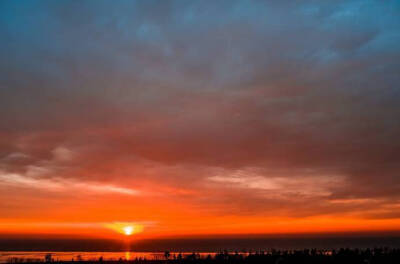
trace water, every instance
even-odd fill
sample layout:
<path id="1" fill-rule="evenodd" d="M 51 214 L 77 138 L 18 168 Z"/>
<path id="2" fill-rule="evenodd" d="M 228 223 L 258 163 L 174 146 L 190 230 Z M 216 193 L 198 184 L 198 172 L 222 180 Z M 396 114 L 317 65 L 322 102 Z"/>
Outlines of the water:
<path id="1" fill-rule="evenodd" d="M 11 259 L 16 260 L 22 260 L 25 262 L 43 261 L 48 253 L 52 253 L 52 259 L 62 261 L 81 260 L 98 260 L 101 256 L 105 260 L 117 260 L 121 259 L 132 260 L 139 258 L 151 260 L 164 259 L 164 251 L 178 252 L 182 252 L 183 257 L 194 252 L 201 252 L 200 257 L 205 257 L 209 254 L 213 256 L 216 253 L 206 253 L 209 252 L 218 252 L 223 250 L 244 252 L 261 250 L 266 251 L 273 249 L 291 250 L 295 249 L 314 248 L 322 250 L 328 250 L 342 248 L 359 248 L 361 249 L 379 247 L 400 248 L 400 236 L 396 236 L 332 237 L 292 237 L 270 238 L 264 237 L 242 238 L 215 238 L 169 239 L 139 240 L 127 243 L 123 241 L 88 239 L 13 239 L 7 238 L 0 239 L 0 263 L 5 263 Z M 172 258 L 179 253 L 170 253 Z"/>
<path id="2" fill-rule="evenodd" d="M 8 252 L 49 252 L 85 252 L 125 252 L 135 252 L 135 257 L 145 256 L 151 258 L 160 254 L 146 252 L 162 252 L 166 251 L 177 252 L 218 252 L 222 250 L 235 251 L 242 252 L 252 250 L 285 249 L 302 249 L 307 248 L 328 249 L 332 249 L 344 247 L 355 248 L 364 248 L 383 247 L 400 248 L 400 236 L 377 236 L 375 237 L 294 237 L 270 238 L 263 237 L 245 238 L 202 238 L 180 239 L 167 239 L 135 240 L 130 242 L 113 240 L 89 239 L 40 239 L 0 238 L 0 254 L 4 255 Z M 85 256 L 89 255 L 96 258 L 100 255 L 95 255 L 86 253 Z M 122 253 L 113 253 L 118 259 Z M 40 254 L 40 258 L 44 257 Z"/>
<path id="3" fill-rule="evenodd" d="M 6 263 L 11 261 L 9 260 L 17 260 L 20 262 L 42 262 L 45 260 L 45 256 L 50 253 L 53 260 L 57 261 L 86 260 L 98 260 L 101 256 L 105 260 L 117 260 L 121 259 L 126 260 L 133 260 L 137 258 L 145 259 L 150 260 L 157 260 L 164 259 L 164 252 L 78 252 L 80 251 L 72 252 L 59 252 L 31 251 L 5 251 L 0 253 L 0 263 Z M 205 257 L 209 255 L 214 256 L 216 253 L 199 253 L 200 257 Z M 170 258 L 172 258 L 176 255 L 180 254 L 172 252 Z M 192 253 L 181 253 L 183 257 Z"/>

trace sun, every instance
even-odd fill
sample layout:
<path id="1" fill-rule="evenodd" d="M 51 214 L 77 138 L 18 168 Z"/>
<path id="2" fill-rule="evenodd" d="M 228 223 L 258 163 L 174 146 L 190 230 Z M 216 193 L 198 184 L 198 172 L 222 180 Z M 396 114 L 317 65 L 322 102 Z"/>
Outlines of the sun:
<path id="1" fill-rule="evenodd" d="M 134 230 L 133 226 L 125 226 L 123 229 L 124 234 L 128 236 L 132 235 Z"/>
<path id="2" fill-rule="evenodd" d="M 135 222 L 112 222 L 110 223 L 104 223 L 103 226 L 108 229 L 110 229 L 116 232 L 125 236 L 129 236 L 140 233 L 143 231 L 144 227 L 142 224 Z"/>

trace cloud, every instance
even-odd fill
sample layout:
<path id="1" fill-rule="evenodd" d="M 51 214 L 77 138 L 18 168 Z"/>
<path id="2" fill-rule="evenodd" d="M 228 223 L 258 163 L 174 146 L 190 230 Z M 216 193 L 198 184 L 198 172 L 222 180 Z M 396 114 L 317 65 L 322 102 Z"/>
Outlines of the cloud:
<path id="1" fill-rule="evenodd" d="M 265 176 L 255 174 L 249 170 L 245 170 L 241 171 L 237 171 L 232 175 L 226 172 L 221 176 L 221 175 L 212 176 L 208 178 L 211 181 L 224 184 L 231 184 L 235 187 L 253 189 L 258 189 L 268 191 L 271 193 L 279 194 L 283 197 L 291 198 L 289 197 L 294 194 L 306 196 L 319 197 L 329 197 L 332 193 L 328 190 L 342 184 L 346 181 L 343 177 L 335 175 L 327 176 L 318 175 L 318 176 L 303 175 L 299 176 L 298 174 L 294 177 L 277 177 L 265 175 Z"/>
<path id="2" fill-rule="evenodd" d="M 138 191 L 133 189 L 121 187 L 113 185 L 93 182 L 80 182 L 73 180 L 69 180 L 61 178 L 53 177 L 49 179 L 45 179 L 37 177 L 33 177 L 30 172 L 30 176 L 26 176 L 17 174 L 7 173 L 0 171 L 0 180 L 1 184 L 9 185 L 14 186 L 20 188 L 30 188 L 41 189 L 52 192 L 69 192 L 73 190 L 84 191 L 88 191 L 102 193 L 114 193 L 128 195 L 137 195 L 140 193 Z"/>
<path id="3" fill-rule="evenodd" d="M 53 155 L 55 160 L 66 161 L 72 159 L 73 155 L 72 151 L 64 147 L 58 147 L 53 150 Z"/>
<path id="4" fill-rule="evenodd" d="M 399 84 L 399 5 L 394 1 L 281 2 L 247 1 L 190 2 L 170 1 L 155 4 L 139 1 L 122 1 L 111 4 L 107 1 L 85 1 L 79 4 L 63 1 L 24 2 L 2 1 L 0 11 L 0 34 L 5 38 L 0 44 L 0 120 L 0 170 L 3 176 L 0 186 L 10 185 L 63 192 L 71 187 L 92 192 L 141 197 L 141 203 L 151 204 L 151 200 L 161 196 L 166 204 L 179 204 L 187 211 L 194 210 L 219 215 L 247 213 L 257 216 L 271 214 L 295 217 L 348 214 L 378 216 L 381 209 L 398 203 L 400 188 L 398 159 L 400 146 L 398 138 L 400 131 Z M 398 207 L 383 210 L 381 215 L 397 216 Z M 120 202 L 121 206 L 130 205 L 135 201 L 128 199 Z M 160 208 L 156 218 L 169 213 Z"/>

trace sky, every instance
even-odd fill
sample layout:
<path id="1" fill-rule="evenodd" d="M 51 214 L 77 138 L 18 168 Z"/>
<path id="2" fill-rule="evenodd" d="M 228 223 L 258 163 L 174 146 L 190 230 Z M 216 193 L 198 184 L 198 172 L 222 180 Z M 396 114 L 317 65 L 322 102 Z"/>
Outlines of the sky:
<path id="1" fill-rule="evenodd" d="M 400 229 L 400 45 L 400 5 L 398 1 L 154 1 L 45 1 L 20 1 L 2 0 L 0 7 L 0 235 L 42 235 L 119 237 L 128 226 L 136 237 L 189 236 L 215 234 L 272 234 L 391 231 Z"/>

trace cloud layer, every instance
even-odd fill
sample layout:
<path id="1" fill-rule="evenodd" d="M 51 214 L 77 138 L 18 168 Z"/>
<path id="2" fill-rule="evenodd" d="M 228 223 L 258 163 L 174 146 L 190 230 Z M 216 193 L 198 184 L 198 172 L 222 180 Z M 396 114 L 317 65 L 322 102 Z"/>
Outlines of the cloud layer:
<path id="1" fill-rule="evenodd" d="M 262 1 L 116 1 L 85 1 L 81 2 L 59 1 L 1 1 L 0 6 L 0 72 L 0 211 L 4 221 L 23 219 L 34 222 L 45 216 L 59 220 L 76 221 L 69 214 L 76 209 L 84 221 L 157 221 L 166 230 L 173 223 L 187 223 L 200 214 L 206 223 L 215 217 L 243 217 L 243 223 L 248 224 L 272 217 L 289 217 L 295 219 L 326 216 L 365 219 L 395 219 L 399 217 L 400 191 L 400 139 L 399 75 L 400 7 L 396 1 L 281 1 L 277 3 Z M 35 195 L 35 206 L 25 205 Z M 174 217 L 167 208 L 172 206 L 177 208 Z M 82 200 L 80 209 L 73 205 Z M 92 217 L 80 211 L 93 212 Z"/>

